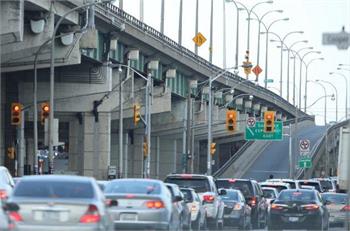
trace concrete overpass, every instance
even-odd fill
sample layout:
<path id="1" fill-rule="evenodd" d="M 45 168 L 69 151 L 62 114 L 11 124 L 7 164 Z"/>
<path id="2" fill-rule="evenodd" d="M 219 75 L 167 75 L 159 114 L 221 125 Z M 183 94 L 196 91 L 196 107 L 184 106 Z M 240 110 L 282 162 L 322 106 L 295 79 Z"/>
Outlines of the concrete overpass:
<path id="1" fill-rule="evenodd" d="M 120 96 L 119 84 L 127 75 L 134 76 L 135 82 L 127 81 L 121 89 L 123 93 L 123 118 L 124 156 L 123 162 L 128 171 L 128 176 L 140 177 L 143 169 L 142 145 L 144 130 L 143 125 L 134 126 L 132 122 L 132 106 L 134 102 L 141 104 L 143 114 L 145 105 L 144 89 L 145 83 L 135 71 L 120 71 L 111 64 L 121 64 L 128 65 L 143 75 L 152 74 L 154 85 L 152 95 L 152 109 L 151 176 L 161 178 L 169 172 L 181 172 L 187 156 L 191 157 L 187 164 L 196 172 L 206 172 L 206 140 L 207 96 L 205 92 L 205 81 L 223 70 L 178 44 L 164 35 L 113 5 L 106 4 L 96 6 L 96 29 L 79 31 L 85 25 L 85 12 L 78 11 L 71 14 L 59 29 L 59 33 L 68 35 L 57 39 L 55 54 L 56 69 L 55 82 L 55 117 L 60 120 L 59 141 L 66 143 L 66 150 L 69 154 L 69 171 L 79 174 L 105 178 L 108 165 L 120 166 L 118 147 L 119 113 Z M 84 4 L 84 0 L 57 1 L 26 0 L 1 1 L 1 23 L 1 39 L 1 88 L 0 147 L 1 163 L 13 167 L 15 162 L 4 155 L 6 149 L 11 146 L 19 146 L 18 138 L 19 129 L 9 123 L 9 110 L 11 102 L 20 102 L 26 106 L 25 117 L 25 142 L 21 144 L 22 152 L 19 156 L 20 170 L 24 164 L 33 164 L 33 63 L 34 57 L 40 46 L 50 38 L 55 22 L 70 8 Z M 253 101 L 247 98 L 239 98 L 230 105 L 239 111 L 239 131 L 234 134 L 227 134 L 224 127 L 226 94 L 217 94 L 213 111 L 213 138 L 218 144 L 214 167 L 216 169 L 243 144 L 243 127 L 247 116 L 260 117 L 265 110 L 276 110 L 278 120 L 287 120 L 295 117 L 297 112 L 301 118 L 307 116 L 278 95 L 239 76 L 228 72 L 214 83 L 214 90 L 218 91 L 228 88 L 235 88 L 234 96 L 244 93 L 254 95 Z M 38 102 L 48 102 L 49 51 L 45 46 L 38 57 Z M 189 86 L 190 80 L 198 80 L 200 88 L 191 90 Z M 44 142 L 44 127 L 39 125 L 39 142 Z M 130 57 L 130 52 L 138 50 L 137 61 Z M 148 69 L 150 63 L 157 63 L 157 71 Z M 168 78 L 167 71 L 176 69 L 176 75 Z M 36 28 L 37 24 L 43 25 L 42 30 Z M 135 90 L 133 99 L 131 89 Z M 97 108 L 95 102 L 99 102 Z"/>

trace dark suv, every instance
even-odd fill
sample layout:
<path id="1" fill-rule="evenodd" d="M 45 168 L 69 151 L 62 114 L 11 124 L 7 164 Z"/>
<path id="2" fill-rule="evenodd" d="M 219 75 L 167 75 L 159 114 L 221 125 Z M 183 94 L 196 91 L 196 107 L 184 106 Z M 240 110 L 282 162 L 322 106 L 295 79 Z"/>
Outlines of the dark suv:
<path id="1" fill-rule="evenodd" d="M 261 188 L 257 182 L 258 181 L 247 179 L 230 179 L 227 178 L 223 179 L 217 179 L 216 182 L 217 188 L 232 189 L 236 189 L 241 191 L 245 199 L 252 209 L 251 214 L 252 223 L 254 229 L 259 228 L 265 228 L 267 221 L 267 214 L 268 204 L 266 200 L 263 195 Z"/>

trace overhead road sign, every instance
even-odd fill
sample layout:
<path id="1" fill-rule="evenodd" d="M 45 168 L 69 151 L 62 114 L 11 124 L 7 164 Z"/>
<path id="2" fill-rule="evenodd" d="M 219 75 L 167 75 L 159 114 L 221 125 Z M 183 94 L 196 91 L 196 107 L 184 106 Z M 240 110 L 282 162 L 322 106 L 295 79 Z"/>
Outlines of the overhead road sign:
<path id="1" fill-rule="evenodd" d="M 199 47 L 205 43 L 207 39 L 204 37 L 204 35 L 199 32 L 200 33 L 197 33 L 195 37 L 193 39 L 194 43 Z"/>
<path id="2" fill-rule="evenodd" d="M 325 45 L 334 45 L 340 50 L 346 50 L 349 48 L 350 44 L 350 33 L 345 32 L 345 28 L 343 27 L 341 32 L 337 33 L 323 33 L 322 38 L 322 44 Z"/>
<path id="3" fill-rule="evenodd" d="M 245 133 L 245 139 L 248 140 L 264 140 L 281 141 L 283 137 L 283 125 L 282 121 L 275 121 L 274 127 L 275 126 L 274 132 L 267 132 L 269 133 L 264 132 L 264 122 L 262 121 L 256 121 L 256 122 L 255 126 L 249 127 L 250 126 L 246 126 Z"/>

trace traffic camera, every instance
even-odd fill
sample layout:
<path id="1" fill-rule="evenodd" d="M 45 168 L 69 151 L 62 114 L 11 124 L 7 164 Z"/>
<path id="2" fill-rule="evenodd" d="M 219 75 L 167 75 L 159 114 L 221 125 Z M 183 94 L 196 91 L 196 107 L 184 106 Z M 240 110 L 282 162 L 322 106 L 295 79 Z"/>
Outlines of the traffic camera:
<path id="1" fill-rule="evenodd" d="M 237 130 L 237 111 L 233 110 L 227 110 L 226 113 L 226 129 L 231 132 L 233 132 Z"/>
<path id="2" fill-rule="evenodd" d="M 22 116 L 22 108 L 23 108 L 22 104 L 18 103 L 12 103 L 11 106 L 11 125 L 19 125 L 21 124 Z"/>
<path id="3" fill-rule="evenodd" d="M 269 133 L 270 133 L 274 132 L 275 128 L 274 124 L 275 116 L 275 111 L 268 111 L 264 112 L 264 132 Z"/>
<path id="4" fill-rule="evenodd" d="M 42 103 L 41 106 L 41 124 L 44 125 L 45 123 L 45 118 L 46 120 L 49 116 L 50 111 L 50 107 L 48 103 Z"/>
<path id="5" fill-rule="evenodd" d="M 140 120 L 141 119 L 140 108 L 141 108 L 140 105 L 134 104 L 133 109 L 133 117 L 134 125 L 136 126 Z"/>
<path id="6" fill-rule="evenodd" d="M 210 146 L 210 151 L 211 155 L 214 155 L 216 151 L 216 143 L 214 143 L 212 142 Z"/>

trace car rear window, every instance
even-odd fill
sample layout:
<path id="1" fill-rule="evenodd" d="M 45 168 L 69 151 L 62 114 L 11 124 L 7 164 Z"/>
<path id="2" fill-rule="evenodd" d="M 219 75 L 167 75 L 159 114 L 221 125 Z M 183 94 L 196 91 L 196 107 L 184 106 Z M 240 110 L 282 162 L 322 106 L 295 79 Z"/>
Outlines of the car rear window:
<path id="1" fill-rule="evenodd" d="M 289 182 L 284 182 L 289 184 L 291 189 L 296 189 L 296 183 L 291 181 L 287 181 Z"/>
<path id="2" fill-rule="evenodd" d="M 346 194 L 322 194 L 322 196 L 323 200 L 328 201 L 332 203 L 339 204 L 346 204 L 348 200 L 348 198 Z"/>
<path id="3" fill-rule="evenodd" d="M 147 181 L 111 181 L 111 182 L 107 184 L 105 188 L 104 193 L 114 193 L 121 194 L 125 193 L 136 194 L 152 194 L 152 195 L 156 194 L 160 194 L 161 189 L 160 188 L 160 184 L 155 182 Z"/>
<path id="4" fill-rule="evenodd" d="M 240 200 L 238 198 L 238 193 L 234 191 L 227 191 L 226 195 L 221 196 L 223 200 L 232 200 L 236 201 Z"/>
<path id="5" fill-rule="evenodd" d="M 311 186 L 315 187 L 316 190 L 320 192 L 322 191 L 320 187 L 320 184 L 316 182 L 304 181 L 300 181 L 299 184 L 300 186 L 304 185 L 307 186 Z"/>
<path id="6" fill-rule="evenodd" d="M 240 190 L 244 196 L 245 197 L 251 197 L 253 194 L 253 188 L 251 183 L 249 182 L 251 181 L 230 180 L 216 180 L 216 182 L 217 188 L 234 189 Z"/>
<path id="7" fill-rule="evenodd" d="M 314 201 L 315 199 L 315 193 L 312 191 L 283 191 L 279 194 L 278 199 L 280 201 L 296 201 L 305 202 Z"/>
<path id="8" fill-rule="evenodd" d="M 329 180 L 319 180 L 319 181 L 321 184 L 322 188 L 328 190 L 333 189 L 333 186 L 331 181 Z"/>
<path id="9" fill-rule="evenodd" d="M 262 189 L 264 197 L 270 199 L 275 199 L 276 196 L 275 195 L 274 191 L 270 189 L 263 189 L 265 188 Z"/>
<path id="10" fill-rule="evenodd" d="M 208 180 L 204 178 L 175 178 L 169 177 L 164 181 L 167 183 L 172 183 L 177 185 L 180 187 L 191 188 L 195 190 L 195 192 L 199 193 L 211 191 L 210 188 L 210 186 Z"/>
<path id="11" fill-rule="evenodd" d="M 90 199 L 94 197 L 94 192 L 92 184 L 89 182 L 81 182 L 73 181 L 75 182 L 59 181 L 25 181 L 21 180 L 16 186 L 14 192 L 14 197 L 21 197 L 44 198 L 64 198 L 69 199 L 71 198 Z"/>
<path id="12" fill-rule="evenodd" d="M 260 186 L 265 187 L 269 187 L 276 188 L 278 192 L 280 192 L 285 189 L 289 189 L 285 186 L 281 185 L 276 185 L 270 184 L 272 185 L 268 184 L 264 184 Z"/>
<path id="13" fill-rule="evenodd" d="M 190 202 L 194 201 L 192 200 L 194 199 L 190 190 L 182 189 L 181 190 L 182 194 L 183 193 L 185 201 Z"/>

